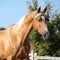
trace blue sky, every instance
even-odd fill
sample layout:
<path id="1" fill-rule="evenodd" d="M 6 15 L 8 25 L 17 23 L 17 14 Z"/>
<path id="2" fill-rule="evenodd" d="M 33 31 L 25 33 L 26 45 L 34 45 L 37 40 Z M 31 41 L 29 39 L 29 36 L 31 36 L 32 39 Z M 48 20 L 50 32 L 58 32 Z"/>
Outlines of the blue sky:
<path id="1" fill-rule="evenodd" d="M 11 25 L 17 22 L 21 17 L 27 13 L 28 13 L 28 9 L 26 1 L 27 2 L 28 1 L 32 2 L 32 0 L 0 0 L 0 27 L 6 27 L 6 28 Z M 53 7 L 52 6 L 53 10 L 53 11 L 58 10 L 56 9 L 60 10 L 60 0 L 48 0 L 46 1 L 50 2 Z M 42 10 L 45 6 L 45 2 L 44 1 L 46 0 L 38 0 L 38 4 L 40 5 L 37 5 L 42 7 Z"/>

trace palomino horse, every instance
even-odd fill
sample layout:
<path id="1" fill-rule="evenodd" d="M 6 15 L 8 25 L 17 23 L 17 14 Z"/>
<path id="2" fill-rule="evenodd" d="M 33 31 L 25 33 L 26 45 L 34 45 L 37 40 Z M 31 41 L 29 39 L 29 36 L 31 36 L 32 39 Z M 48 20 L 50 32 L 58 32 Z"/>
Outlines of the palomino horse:
<path id="1" fill-rule="evenodd" d="M 28 14 L 24 15 L 16 24 L 9 28 L 8 28 L 5 30 L 0 31 L 0 58 L 3 59 L 12 60 L 13 59 L 14 60 L 19 59 L 23 60 L 24 59 L 29 60 L 29 58 L 28 56 L 29 52 L 26 51 L 27 49 L 28 51 L 30 47 L 27 47 L 26 44 L 30 42 L 27 40 L 27 36 L 28 36 L 30 32 L 33 28 L 39 32 L 43 37 L 47 39 L 49 35 L 49 34 L 45 20 L 45 18 L 43 14 L 44 14 L 47 8 L 47 6 L 42 12 L 41 14 L 40 12 L 40 8 L 37 10 Z M 27 58 L 23 57 L 26 56 L 28 57 L 28 58 Z M 23 50 L 25 49 L 25 52 Z M 21 54 L 24 54 L 24 56 L 23 55 Z M 30 45 L 29 43 L 28 45 Z"/>
<path id="2" fill-rule="evenodd" d="M 48 32 L 47 25 L 45 24 L 45 16 L 44 16 L 44 13 L 45 13 L 48 7 L 47 5 L 44 10 L 42 11 L 43 12 L 36 15 L 34 19 L 35 20 L 33 24 L 33 27 L 31 27 L 38 31 L 39 33 L 42 34 L 43 38 L 47 39 L 49 35 L 49 32 Z M 26 33 L 25 39 L 26 39 L 24 43 L 24 45 L 21 46 L 21 48 L 18 50 L 18 52 L 16 53 L 16 56 L 15 56 L 16 58 L 15 59 L 21 59 L 21 60 L 25 60 L 26 59 L 26 60 L 30 60 L 28 59 L 29 57 L 28 55 L 30 52 L 31 51 L 31 44 L 30 41 L 28 39 L 26 39 L 27 38 L 30 31 Z M 31 16 L 31 15 L 28 15 L 28 17 L 27 18 L 29 18 L 29 16 Z M 27 19 L 28 20 L 28 19 Z M 28 30 L 27 30 L 28 31 Z M 45 31 L 45 32 L 44 32 Z"/>

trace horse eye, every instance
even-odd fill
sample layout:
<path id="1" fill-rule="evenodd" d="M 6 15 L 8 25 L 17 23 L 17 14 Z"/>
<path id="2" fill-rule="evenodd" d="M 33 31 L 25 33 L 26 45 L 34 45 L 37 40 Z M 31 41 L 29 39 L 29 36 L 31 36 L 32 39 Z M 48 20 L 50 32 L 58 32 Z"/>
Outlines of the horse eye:
<path id="1" fill-rule="evenodd" d="M 41 18 L 37 21 L 41 22 L 42 20 L 42 18 Z"/>

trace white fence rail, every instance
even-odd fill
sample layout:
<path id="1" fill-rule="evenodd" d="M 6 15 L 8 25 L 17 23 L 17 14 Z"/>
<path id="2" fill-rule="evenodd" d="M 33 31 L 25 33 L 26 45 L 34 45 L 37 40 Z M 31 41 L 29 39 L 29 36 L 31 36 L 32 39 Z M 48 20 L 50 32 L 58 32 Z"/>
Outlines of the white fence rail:
<path id="1" fill-rule="evenodd" d="M 31 60 L 39 60 L 37 59 L 44 60 L 60 60 L 60 57 L 56 57 L 46 56 L 38 56 L 37 53 L 34 53 L 33 49 L 29 55 L 30 59 Z"/>

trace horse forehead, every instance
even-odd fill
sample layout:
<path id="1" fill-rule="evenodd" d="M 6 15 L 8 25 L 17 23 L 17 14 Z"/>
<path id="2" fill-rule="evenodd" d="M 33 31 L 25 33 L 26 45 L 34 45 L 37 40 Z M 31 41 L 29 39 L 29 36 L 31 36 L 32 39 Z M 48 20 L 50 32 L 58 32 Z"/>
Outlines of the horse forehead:
<path id="1" fill-rule="evenodd" d="M 45 20 L 44 14 L 43 16 L 42 13 L 40 13 L 36 15 L 35 18 L 38 18 L 39 16 L 43 19 Z"/>
<path id="2" fill-rule="evenodd" d="M 36 19 L 37 17 L 42 15 L 42 13 L 37 14 L 35 17 Z"/>

